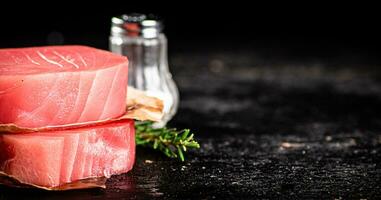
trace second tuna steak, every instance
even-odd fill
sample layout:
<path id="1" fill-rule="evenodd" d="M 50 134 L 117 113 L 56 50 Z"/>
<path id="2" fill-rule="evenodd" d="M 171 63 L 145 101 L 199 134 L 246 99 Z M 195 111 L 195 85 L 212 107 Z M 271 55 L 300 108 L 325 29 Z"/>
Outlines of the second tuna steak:
<path id="1" fill-rule="evenodd" d="M 93 177 L 109 177 L 114 174 L 118 174 L 127 172 L 132 169 L 135 157 L 135 132 L 133 120 L 122 120 L 101 125 L 58 131 L 40 132 L 24 134 L 8 134 L 0 135 L 0 171 L 12 176 L 25 183 L 46 187 L 53 187 L 78 180 Z"/>

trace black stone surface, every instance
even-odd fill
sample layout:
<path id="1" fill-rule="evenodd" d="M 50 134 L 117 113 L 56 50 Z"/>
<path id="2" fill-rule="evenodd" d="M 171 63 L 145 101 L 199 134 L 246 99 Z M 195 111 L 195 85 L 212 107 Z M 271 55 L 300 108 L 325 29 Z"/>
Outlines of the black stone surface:
<path id="1" fill-rule="evenodd" d="M 225 51 L 211 54 L 206 52 L 172 54 L 171 58 L 172 70 L 181 92 L 181 104 L 177 115 L 169 125 L 181 128 L 190 128 L 195 132 L 202 149 L 190 151 L 186 156 L 186 163 L 165 158 L 161 154 L 148 149 L 138 148 L 136 164 L 132 172 L 109 179 L 106 190 L 92 190 L 61 192 L 47 192 L 36 190 L 23 190 L 0 187 L 0 199 L 172 199 L 252 199 L 256 198 L 275 199 L 381 199 L 381 94 L 380 69 L 371 63 L 367 63 L 368 59 L 358 59 L 352 56 L 346 56 L 331 58 L 298 60 L 291 57 L 274 57 L 248 52 Z"/>

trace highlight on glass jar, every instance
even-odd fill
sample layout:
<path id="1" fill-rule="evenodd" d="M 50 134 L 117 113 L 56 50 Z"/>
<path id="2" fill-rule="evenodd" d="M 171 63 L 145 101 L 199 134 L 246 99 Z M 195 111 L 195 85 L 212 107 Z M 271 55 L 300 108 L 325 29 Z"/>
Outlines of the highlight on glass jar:
<path id="1" fill-rule="evenodd" d="M 112 52 L 127 56 L 129 61 L 128 85 L 140 90 L 144 91 L 149 95 L 160 98 L 164 103 L 164 116 L 161 122 L 155 125 L 159 127 L 165 126 L 168 121 L 176 114 L 179 102 L 179 93 L 176 85 L 169 70 L 167 55 L 167 39 L 163 32 L 163 23 L 155 16 L 133 13 L 125 15 L 117 16 L 112 18 L 111 34 L 109 39 L 110 49 Z"/>

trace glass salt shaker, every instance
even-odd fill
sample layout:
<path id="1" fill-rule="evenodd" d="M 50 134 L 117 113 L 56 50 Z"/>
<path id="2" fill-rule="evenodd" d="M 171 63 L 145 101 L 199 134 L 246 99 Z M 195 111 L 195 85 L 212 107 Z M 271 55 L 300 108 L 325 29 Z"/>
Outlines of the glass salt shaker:
<path id="1" fill-rule="evenodd" d="M 144 91 L 149 95 L 157 97 L 164 101 L 164 116 L 161 122 L 154 124 L 158 127 L 164 126 L 175 114 L 178 108 L 179 98 L 179 92 L 170 72 L 167 59 L 167 41 L 166 37 L 162 32 L 163 26 L 162 22 L 151 16 L 149 17 L 143 14 L 131 14 L 127 15 L 123 15 L 112 18 L 112 23 L 110 39 L 110 49 L 112 52 L 127 56 L 129 60 L 129 70 L 128 85 Z"/>

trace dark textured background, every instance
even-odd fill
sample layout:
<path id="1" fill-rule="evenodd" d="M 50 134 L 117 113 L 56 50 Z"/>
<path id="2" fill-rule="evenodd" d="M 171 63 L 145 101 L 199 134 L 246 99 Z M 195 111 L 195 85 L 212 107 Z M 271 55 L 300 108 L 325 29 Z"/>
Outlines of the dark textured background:
<path id="1" fill-rule="evenodd" d="M 8 14 L 1 14 L 1 47 L 12 47 L 53 44 L 84 44 L 107 49 L 109 29 L 109 18 L 113 15 L 125 12 L 139 11 L 160 13 L 166 20 L 166 30 L 170 46 L 170 65 L 181 94 L 180 109 L 170 125 L 182 128 L 192 128 L 201 144 L 201 149 L 189 152 L 185 163 L 168 159 L 151 150 L 138 148 L 136 165 L 131 173 L 111 178 L 108 183 L 108 189 L 65 192 L 46 192 L 31 190 L 17 190 L 0 187 L 0 199 L 24 198 L 29 199 L 144 199 L 148 198 L 189 199 L 275 198 L 304 199 L 338 198 L 375 199 L 381 198 L 381 133 L 381 105 L 380 32 L 377 27 L 377 13 L 370 7 L 355 6 L 349 9 L 346 4 L 336 8 L 329 5 L 320 9 L 316 5 L 292 8 L 256 5 L 252 6 L 226 4 L 223 8 L 194 3 L 178 4 L 175 9 L 164 10 L 154 6 L 143 7 L 132 5 L 116 5 L 107 4 L 101 9 L 49 10 L 45 11 L 28 9 Z"/>

